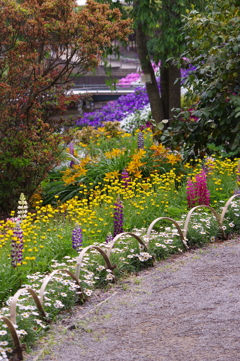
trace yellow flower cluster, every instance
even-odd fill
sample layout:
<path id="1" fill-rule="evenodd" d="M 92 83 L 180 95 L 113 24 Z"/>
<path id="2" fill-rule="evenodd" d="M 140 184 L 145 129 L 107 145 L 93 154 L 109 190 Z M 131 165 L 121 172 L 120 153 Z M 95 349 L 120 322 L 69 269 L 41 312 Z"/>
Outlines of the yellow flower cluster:
<path id="1" fill-rule="evenodd" d="M 169 204 L 173 204 L 178 194 L 176 188 L 176 184 L 184 183 L 189 176 L 194 177 L 197 172 L 201 169 L 202 163 L 200 162 L 193 167 L 187 164 L 185 167 L 186 174 L 177 175 L 174 168 L 164 174 L 160 174 L 157 172 L 152 172 L 148 178 L 144 179 L 141 176 L 141 172 L 140 167 L 146 163 L 142 161 L 146 154 L 145 149 L 140 149 L 134 153 L 127 169 L 131 174 L 129 181 L 126 186 L 125 180 L 120 180 L 119 173 L 116 171 L 106 173 L 103 183 L 98 183 L 93 189 L 89 190 L 86 185 L 82 184 L 79 192 L 79 196 L 72 199 L 63 204 L 58 204 L 58 208 L 50 205 L 42 206 L 42 201 L 37 201 L 36 214 L 28 214 L 25 220 L 21 223 L 24 239 L 23 266 L 31 262 L 38 262 L 38 256 L 41 250 L 52 246 L 58 240 L 68 239 L 69 247 L 71 247 L 71 231 L 76 223 L 81 226 L 86 242 L 92 243 L 99 240 L 104 228 L 110 228 L 112 224 L 112 210 L 116 199 L 119 195 L 123 201 L 127 203 L 128 211 L 132 219 L 139 217 L 149 224 L 148 219 L 148 213 L 151 211 L 157 218 L 160 210 L 168 212 Z M 221 191 L 224 177 L 228 176 L 236 179 L 236 172 L 238 164 L 238 159 L 232 161 L 228 159 L 211 159 L 214 175 L 210 175 L 212 182 L 216 184 L 216 189 Z M 0 247 L 1 251 L 9 255 L 13 235 L 13 231 L 15 224 L 13 220 L 9 220 L 5 222 L 0 220 Z M 75 166 L 76 172 L 81 168 Z M 173 154 L 167 151 L 166 156 Z M 158 151 L 163 150 L 165 149 L 159 147 Z"/>
<path id="2" fill-rule="evenodd" d="M 165 146 L 160 143 L 161 144 L 154 144 L 149 148 L 154 151 L 153 156 L 158 156 L 165 157 L 166 155 L 166 154 L 170 151 L 166 149 Z"/>
<path id="3" fill-rule="evenodd" d="M 113 148 L 111 151 L 107 152 L 106 151 L 104 155 L 106 156 L 106 158 L 111 159 L 125 154 L 125 149 L 119 149 Z"/>
<path id="4" fill-rule="evenodd" d="M 139 178 L 141 177 L 141 171 L 138 169 L 145 164 L 147 163 L 145 162 L 141 162 L 142 157 L 145 156 L 146 152 L 144 149 L 138 149 L 134 152 L 136 153 L 132 155 L 132 160 L 131 160 L 126 168 L 126 170 L 130 173 L 134 175 L 134 177 Z"/>
<path id="5" fill-rule="evenodd" d="M 63 172 L 63 176 L 62 178 L 64 182 L 66 185 L 74 183 L 80 177 L 87 174 L 87 170 L 88 169 L 84 168 L 92 159 L 88 156 L 80 160 L 79 164 L 75 164 L 72 168 L 68 168 Z"/>

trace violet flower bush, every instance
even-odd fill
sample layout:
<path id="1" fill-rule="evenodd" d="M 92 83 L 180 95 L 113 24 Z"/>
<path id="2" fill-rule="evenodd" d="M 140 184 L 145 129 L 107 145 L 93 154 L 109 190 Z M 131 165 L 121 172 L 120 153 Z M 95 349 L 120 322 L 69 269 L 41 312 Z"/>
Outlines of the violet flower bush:
<path id="1" fill-rule="evenodd" d="M 119 81 L 117 85 L 121 87 L 128 87 L 137 83 L 140 85 L 141 81 L 140 80 L 140 74 L 138 73 L 133 73 L 129 74 L 125 77 L 119 80 Z"/>
<path id="2" fill-rule="evenodd" d="M 143 85 L 136 88 L 134 92 L 120 97 L 115 101 L 109 101 L 101 110 L 97 110 L 93 112 L 83 114 L 83 116 L 77 120 L 76 125 L 80 127 L 89 126 L 98 127 L 102 126 L 102 122 L 111 121 L 120 121 L 123 129 L 131 132 L 135 129 L 133 124 L 141 125 L 145 122 L 151 120 L 151 112 L 150 105 L 145 85 Z M 127 87 L 138 82 L 140 83 L 140 73 L 131 73 L 124 78 L 120 79 L 118 84 L 122 87 Z M 183 84 L 189 72 L 190 72 L 194 69 L 189 64 L 187 69 L 181 69 L 181 84 Z M 155 72 L 157 73 L 159 67 L 155 65 Z M 160 78 L 158 76 L 156 81 L 160 82 Z"/>
<path id="3" fill-rule="evenodd" d="M 119 97 L 119 99 L 115 101 L 111 101 L 100 110 L 97 110 L 93 112 L 84 114 L 83 117 L 76 121 L 76 125 L 81 127 L 86 126 L 90 126 L 97 127 L 102 126 L 102 122 L 115 121 L 120 121 L 124 119 L 127 115 L 139 110 L 143 109 L 149 102 L 148 96 L 145 87 L 137 87 L 133 93 Z"/>

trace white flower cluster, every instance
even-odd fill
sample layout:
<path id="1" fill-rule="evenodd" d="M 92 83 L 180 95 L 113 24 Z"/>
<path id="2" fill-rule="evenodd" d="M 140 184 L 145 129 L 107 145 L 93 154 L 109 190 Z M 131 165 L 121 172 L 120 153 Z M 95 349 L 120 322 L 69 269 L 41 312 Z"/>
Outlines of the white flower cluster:
<path id="1" fill-rule="evenodd" d="M 7 356 L 7 354 L 4 349 L 3 350 L 0 346 L 0 361 L 8 361 L 9 360 Z"/>
<path id="2" fill-rule="evenodd" d="M 17 212 L 17 216 L 20 220 L 20 224 L 24 219 L 26 219 L 28 211 L 28 205 L 25 197 L 23 193 L 21 193 L 20 196 L 18 203 Z"/>
<path id="3" fill-rule="evenodd" d="M 144 252 L 139 252 L 141 253 L 137 255 L 137 256 L 140 261 L 144 262 L 152 258 L 152 255 L 148 254 L 150 253 Z"/>
<path id="4" fill-rule="evenodd" d="M 142 109 L 128 115 L 120 122 L 121 128 L 127 132 L 131 133 L 135 130 L 139 128 L 141 126 L 145 125 L 148 120 L 151 120 L 151 113 L 150 104 L 148 104 Z"/>

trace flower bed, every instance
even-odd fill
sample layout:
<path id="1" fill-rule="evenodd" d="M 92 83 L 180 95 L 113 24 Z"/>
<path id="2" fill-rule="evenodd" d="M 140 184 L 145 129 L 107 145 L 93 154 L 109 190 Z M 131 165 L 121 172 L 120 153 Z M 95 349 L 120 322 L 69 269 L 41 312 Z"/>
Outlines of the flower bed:
<path id="1" fill-rule="evenodd" d="M 142 270 L 142 268 L 152 266 L 155 259 L 163 259 L 176 252 L 182 252 L 188 248 L 190 244 L 204 244 L 209 241 L 208 237 L 212 235 L 210 239 L 213 243 L 218 234 L 226 238 L 225 229 L 240 228 L 239 217 L 240 208 L 239 195 L 235 195 L 226 203 L 220 218 L 212 208 L 212 212 L 216 219 L 207 212 L 200 212 L 196 209 L 196 216 L 192 218 L 192 223 L 190 227 L 190 217 L 195 209 L 189 212 L 186 218 L 184 214 L 178 222 L 168 217 L 160 217 L 153 221 L 147 229 L 142 228 L 119 234 L 114 237 L 110 243 L 105 242 L 101 243 L 97 242 L 81 250 L 77 258 L 69 256 L 62 257 L 60 262 L 54 259 L 49 263 L 48 267 L 52 272 L 48 275 L 38 272 L 31 274 L 25 274 L 26 284 L 21 284 L 22 288 L 13 296 L 6 301 L 6 307 L 2 307 L 0 311 L 0 323 L 1 327 L 0 334 L 2 360 L 8 360 L 8 355 L 13 353 L 19 357 L 23 356 L 20 342 L 28 342 L 29 345 L 37 339 L 48 327 L 49 322 L 62 310 L 71 308 L 77 302 L 82 301 L 91 295 L 94 287 L 102 287 L 120 277 L 123 273 Z M 7 330 L 8 326 L 15 340 L 16 352 L 12 350 L 10 336 Z M 172 223 L 171 227 L 161 226 L 165 221 Z M 76 245 L 76 231 L 71 239 Z M 157 230 L 152 229 L 158 223 L 161 223 Z M 208 211 L 208 206 L 200 206 L 195 208 L 204 208 Z M 235 216 L 235 221 L 228 222 L 230 218 L 232 221 Z M 29 222 L 26 218 L 23 222 Z M 193 231 L 197 232 L 197 238 Z M 184 235 L 188 235 L 189 241 Z M 10 306 L 10 314 L 7 306 Z"/>
<path id="2" fill-rule="evenodd" d="M 171 151 L 160 144 L 155 144 L 150 127 L 133 135 L 125 133 L 111 122 L 98 129 L 90 128 L 77 132 L 74 145 L 69 148 L 62 160 L 65 165 L 50 175 L 32 201 L 35 206 L 34 212 L 28 212 L 26 201 L 21 194 L 18 211 L 9 220 L 0 222 L 0 256 L 2 267 L 0 271 L 0 299 L 3 306 L 0 311 L 0 356 L 7 361 L 13 348 L 7 324 L 9 317 L 17 339 L 30 345 L 48 328 L 48 322 L 56 317 L 61 310 L 69 309 L 77 302 L 82 302 L 91 295 L 95 287 L 103 287 L 109 282 L 113 282 L 127 272 L 135 272 L 152 265 L 155 259 L 163 259 L 174 253 L 185 251 L 187 247 L 197 247 L 216 240 L 225 238 L 227 234 L 240 229 L 240 197 L 236 197 L 224 207 L 225 203 L 234 193 L 239 185 L 239 160 L 219 159 L 214 156 L 183 164 L 180 153 Z M 188 206 L 196 208 L 187 215 Z M 8 312 L 11 305 L 11 318 Z M 17 296 L 12 297 L 17 290 Z"/>

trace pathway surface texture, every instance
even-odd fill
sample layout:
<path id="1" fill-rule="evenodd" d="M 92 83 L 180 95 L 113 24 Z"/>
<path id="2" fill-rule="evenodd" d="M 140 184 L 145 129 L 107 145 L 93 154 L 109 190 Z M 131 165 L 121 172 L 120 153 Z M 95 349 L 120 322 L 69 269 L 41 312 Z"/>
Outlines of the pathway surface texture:
<path id="1" fill-rule="evenodd" d="M 85 360 L 92 361 L 197 361 L 240 361 L 240 240 L 236 240 L 212 245 L 206 248 L 188 253 L 156 264 L 154 268 L 146 270 L 115 285 L 109 290 L 96 292 L 85 305 L 76 308 L 71 316 L 63 318 L 58 324 L 54 325 L 52 330 L 33 353 L 24 358 L 28 361 L 39 360 L 50 361 L 54 360 L 63 361 Z"/>

